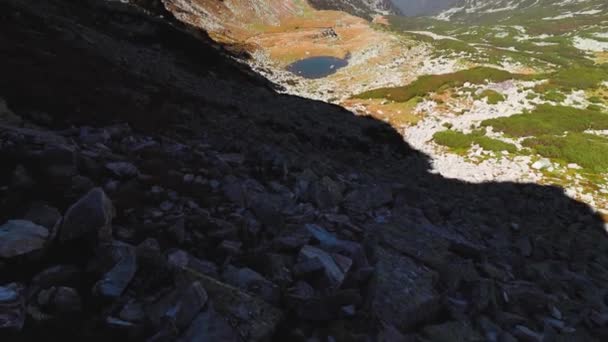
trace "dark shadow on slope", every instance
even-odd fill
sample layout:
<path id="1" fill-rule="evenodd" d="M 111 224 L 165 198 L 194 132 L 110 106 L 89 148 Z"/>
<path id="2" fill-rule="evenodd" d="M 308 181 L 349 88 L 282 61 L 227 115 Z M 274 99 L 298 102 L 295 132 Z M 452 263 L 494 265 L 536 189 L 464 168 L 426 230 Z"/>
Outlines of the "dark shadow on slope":
<path id="1" fill-rule="evenodd" d="M 254 166 L 251 176 L 260 182 L 281 181 L 291 188 L 304 170 L 344 182 L 353 190 L 388 187 L 388 199 L 376 206 L 375 198 L 340 206 L 340 211 L 363 225 L 386 279 L 377 279 L 376 286 L 396 304 L 376 307 L 388 299 L 376 294 L 369 301 L 379 320 L 409 332 L 424 331 L 425 336 L 434 336 L 425 327 L 465 317 L 479 330 L 481 317 L 489 317 L 507 331 L 523 324 L 537 331 L 548 331 L 570 338 L 601 338 L 608 309 L 605 296 L 608 267 L 608 245 L 602 220 L 586 205 L 568 198 L 560 188 L 529 184 L 499 183 L 470 184 L 429 173 L 429 157 L 411 148 L 396 131 L 383 122 L 356 116 L 339 107 L 293 96 L 277 95 L 270 84 L 245 67 L 229 59 L 200 31 L 148 17 L 135 9 L 104 1 L 60 0 L 36 1 L 0 0 L 0 95 L 14 111 L 41 126 L 62 129 L 83 125 L 103 125 L 127 122 L 139 131 L 170 136 L 179 141 L 204 140 L 222 152 L 244 154 Z M 51 199 L 56 188 L 50 187 L 39 193 L 10 197 L 0 213 L 3 222 L 22 209 L 24 202 L 38 196 Z M 14 156 L 2 154 L 1 186 L 7 185 L 16 165 Z M 403 293 L 404 284 L 390 281 L 409 272 L 421 275 L 410 279 L 417 284 L 411 292 Z M 547 328 L 546 318 L 556 319 L 578 330 Z M 172 164 L 150 167 L 159 174 L 167 173 Z M 286 323 L 289 328 L 303 324 L 297 320 Z"/>

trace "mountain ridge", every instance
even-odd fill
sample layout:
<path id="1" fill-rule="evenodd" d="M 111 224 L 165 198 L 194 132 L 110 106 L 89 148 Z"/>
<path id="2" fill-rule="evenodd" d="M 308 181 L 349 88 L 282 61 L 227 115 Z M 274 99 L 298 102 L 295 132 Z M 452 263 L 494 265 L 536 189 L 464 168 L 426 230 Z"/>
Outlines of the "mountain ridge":
<path id="1" fill-rule="evenodd" d="M 596 0 L 461 0 L 452 7 L 443 11 L 435 16 L 442 20 L 453 20 L 467 21 L 482 20 L 485 16 L 490 17 L 494 20 L 498 19 L 502 20 L 515 14 L 524 15 L 523 11 L 532 10 L 542 10 L 545 14 L 545 18 L 549 19 L 552 17 L 558 18 L 579 15 L 600 13 L 604 11 L 608 10 L 608 7 L 605 2 Z"/>

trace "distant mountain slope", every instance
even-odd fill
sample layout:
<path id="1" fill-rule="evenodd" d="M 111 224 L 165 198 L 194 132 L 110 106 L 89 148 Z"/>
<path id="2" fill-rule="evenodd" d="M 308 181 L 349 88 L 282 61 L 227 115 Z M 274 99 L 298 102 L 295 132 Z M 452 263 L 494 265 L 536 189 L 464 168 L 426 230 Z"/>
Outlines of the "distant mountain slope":
<path id="1" fill-rule="evenodd" d="M 330 10 L 337 10 L 344 11 L 348 13 L 368 19 L 370 19 L 375 14 L 396 14 L 400 11 L 394 6 L 390 0 L 307 0 L 315 9 Z"/>
<path id="2" fill-rule="evenodd" d="M 460 0 L 391 0 L 395 7 L 397 7 L 404 16 L 412 16 L 431 15 L 436 14 L 444 10 L 452 7 L 456 3 Z"/>
<path id="3" fill-rule="evenodd" d="M 596 14 L 608 10 L 608 3 L 603 0 L 461 0 L 452 7 L 438 14 L 436 18 L 441 20 L 462 21 L 493 20 L 500 20 L 518 15 L 525 17 L 533 14 L 539 17 L 548 20 L 553 18 L 557 19 Z"/>
<path id="4" fill-rule="evenodd" d="M 215 38 L 222 37 L 218 40 L 234 39 L 241 40 L 245 37 L 250 37 L 278 26 L 290 19 L 298 17 L 312 16 L 315 10 L 333 10 L 342 11 L 360 17 L 371 19 L 374 14 L 397 14 L 398 11 L 389 0 L 261 0 L 162 0 L 163 5 L 180 20 L 205 29 Z"/>
<path id="5" fill-rule="evenodd" d="M 224 37 L 240 38 L 252 35 L 256 28 L 279 25 L 282 19 L 302 14 L 305 10 L 310 10 L 310 6 L 304 2 L 291 0 L 225 0 L 221 1 L 215 0 L 162 0 L 163 5 L 180 20 L 205 29 L 213 35 L 220 35 Z"/>

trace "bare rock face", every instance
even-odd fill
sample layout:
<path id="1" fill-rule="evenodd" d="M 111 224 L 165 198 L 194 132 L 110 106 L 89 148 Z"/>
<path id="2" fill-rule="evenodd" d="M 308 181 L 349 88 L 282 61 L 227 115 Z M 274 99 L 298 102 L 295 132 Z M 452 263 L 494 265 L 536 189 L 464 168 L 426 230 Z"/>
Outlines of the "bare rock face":
<path id="1" fill-rule="evenodd" d="M 11 283 L 1 286 L 0 287 L 0 332 L 8 330 L 21 330 L 24 324 L 26 316 L 25 309 L 25 288 L 22 284 L 16 283 Z"/>
<path id="2" fill-rule="evenodd" d="M 280 292 L 279 287 L 266 279 L 258 273 L 248 268 L 238 269 L 234 267 L 228 267 L 226 271 L 222 274 L 227 283 L 257 295 L 272 304 L 278 304 L 280 297 Z"/>
<path id="3" fill-rule="evenodd" d="M 307 245 L 301 249 L 298 259 L 300 263 L 315 261 L 316 260 L 320 265 L 324 276 L 322 280 L 323 284 L 324 285 L 329 288 L 339 288 L 342 284 L 352 262 L 348 259 L 346 257 L 334 256 L 316 247 Z M 338 263 L 345 259 L 341 264 Z"/>
<path id="4" fill-rule="evenodd" d="M 136 166 L 131 163 L 125 162 L 110 162 L 105 165 L 106 169 L 114 176 L 120 179 L 129 179 L 135 177 L 140 173 Z"/>
<path id="5" fill-rule="evenodd" d="M 106 298 L 118 298 L 125 290 L 134 276 L 137 269 L 137 263 L 135 251 L 135 247 L 121 242 L 113 242 L 112 244 L 100 247 L 104 250 L 102 253 L 105 257 L 109 257 L 113 264 L 111 267 L 96 284 L 94 288 L 94 292 L 99 295 Z"/>
<path id="6" fill-rule="evenodd" d="M 205 290 L 197 280 L 188 285 L 174 291 L 161 298 L 156 302 L 150 305 L 145 309 L 149 318 L 158 325 L 163 321 L 169 321 L 179 329 L 184 329 L 188 327 L 192 321 L 205 306 L 208 300 L 208 296 Z"/>
<path id="7" fill-rule="evenodd" d="M 193 278 L 198 279 L 211 298 L 215 298 L 213 305 L 215 309 L 220 315 L 233 322 L 233 326 L 238 334 L 243 338 L 253 341 L 263 341 L 271 337 L 280 321 L 283 319 L 283 313 L 278 309 L 268 304 L 261 299 L 248 294 L 230 285 L 218 281 L 210 277 L 200 274 L 195 274 Z M 202 320 L 208 319 L 208 315 L 212 315 L 210 312 L 198 318 Z M 224 324 L 221 324 L 222 330 L 226 330 Z M 201 329 L 200 325 L 192 328 L 195 329 Z M 201 322 L 195 319 L 196 323 L 200 324 Z"/>
<path id="8" fill-rule="evenodd" d="M 484 339 L 470 326 L 463 322 L 452 321 L 441 324 L 428 326 L 424 329 L 424 334 L 429 340 L 438 342 L 459 341 L 483 341 Z"/>
<path id="9" fill-rule="evenodd" d="M 404 256 L 393 250 L 382 248 L 378 248 L 377 253 L 378 262 L 374 279 L 374 298 L 372 304 L 375 315 L 384 321 L 400 329 L 407 329 L 417 324 L 433 320 L 440 311 L 441 297 L 434 289 L 434 282 L 437 276 L 433 270 L 417 264 L 409 258 Z"/>
<path id="10" fill-rule="evenodd" d="M 28 221 L 22 220 L 12 220 L 0 226 L 0 257 L 3 258 L 8 259 L 28 254 L 43 249 L 49 236 L 49 230 L 46 228 Z"/>
<path id="11" fill-rule="evenodd" d="M 82 309 L 82 300 L 79 293 L 73 288 L 61 286 L 57 287 L 52 287 L 45 289 L 39 292 L 37 298 L 37 304 L 39 305 L 47 312 L 58 317 L 64 316 L 68 316 L 80 313 Z"/>
<path id="12" fill-rule="evenodd" d="M 98 232 L 109 228 L 112 220 L 113 212 L 112 203 L 101 188 L 94 188 L 69 208 L 65 215 L 59 234 L 59 241 L 64 242 L 74 240 L 82 237 L 92 232 Z"/>
<path id="13" fill-rule="evenodd" d="M 218 314 L 211 306 L 198 314 L 190 326 L 178 340 L 180 342 L 210 342 L 219 341 L 234 342 L 239 341 L 238 335 L 225 319 Z"/>
<path id="14" fill-rule="evenodd" d="M 399 13 L 398 8 L 393 5 L 390 0 L 310 0 L 311 5 L 317 9 L 328 10 L 337 10 L 344 11 L 353 15 L 362 17 L 370 20 L 374 15 L 383 14 L 395 14 Z"/>

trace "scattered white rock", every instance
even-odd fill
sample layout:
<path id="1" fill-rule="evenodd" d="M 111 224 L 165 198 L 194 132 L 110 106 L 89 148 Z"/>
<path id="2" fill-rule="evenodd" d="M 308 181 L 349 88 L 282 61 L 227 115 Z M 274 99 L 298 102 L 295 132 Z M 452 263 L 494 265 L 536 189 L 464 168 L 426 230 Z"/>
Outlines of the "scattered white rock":
<path id="1" fill-rule="evenodd" d="M 608 137 L 608 130 L 587 130 L 583 133 L 589 134 L 606 137 Z"/>
<path id="2" fill-rule="evenodd" d="M 546 17 L 542 19 L 544 20 L 558 20 L 570 18 L 581 15 L 593 15 L 598 14 L 602 12 L 602 10 L 597 9 L 595 10 L 590 10 L 574 12 L 567 12 L 557 16 L 551 17 Z"/>
<path id="3" fill-rule="evenodd" d="M 449 9 L 442 12 L 436 16 L 435 15 L 435 19 L 445 21 L 450 21 L 451 17 L 455 14 L 461 12 L 466 8 L 464 7 L 454 7 Z"/>
<path id="4" fill-rule="evenodd" d="M 589 38 L 577 37 L 573 37 L 573 46 L 580 50 L 596 52 L 601 52 L 608 51 L 608 42 L 600 41 Z"/>
<path id="5" fill-rule="evenodd" d="M 548 169 L 552 167 L 552 164 L 550 160 L 545 158 L 542 158 L 532 164 L 532 168 L 537 170 Z"/>
<path id="6" fill-rule="evenodd" d="M 435 40 L 440 40 L 444 39 L 451 40 L 459 41 L 459 39 L 449 36 L 441 35 L 428 31 L 405 31 L 405 32 L 417 34 L 427 36 L 432 38 Z"/>
<path id="7" fill-rule="evenodd" d="M 608 32 L 597 32 L 592 35 L 598 38 L 606 38 L 604 39 L 608 38 Z"/>
<path id="8" fill-rule="evenodd" d="M 588 101 L 584 90 L 577 90 L 575 91 L 570 92 L 572 93 L 567 94 L 566 98 L 562 103 L 563 105 L 572 107 L 582 109 L 586 108 L 590 103 Z"/>
<path id="9" fill-rule="evenodd" d="M 520 88 L 532 88 L 540 82 L 521 82 L 508 81 L 500 83 L 490 84 L 484 88 L 494 89 L 501 92 L 505 97 L 505 101 L 491 106 L 484 101 L 475 101 L 467 106 L 468 111 L 462 114 L 458 114 L 463 108 L 452 108 L 448 114 L 437 111 L 437 104 L 433 101 L 425 100 L 417 106 L 416 111 L 423 112 L 426 118 L 414 126 L 405 128 L 403 134 L 407 142 L 413 147 L 431 156 L 433 172 L 438 173 L 448 178 L 455 178 L 471 182 L 502 181 L 527 181 L 534 182 L 539 180 L 541 176 L 529 168 L 531 161 L 529 156 L 516 156 L 512 158 L 506 157 L 498 159 L 491 157 L 480 162 L 474 162 L 463 157 L 449 152 L 431 142 L 435 133 L 446 129 L 443 124 L 448 123 L 454 130 L 466 132 L 470 132 L 471 126 L 477 127 L 481 121 L 492 118 L 510 116 L 521 112 L 525 109 L 531 109 L 535 107 L 526 100 L 529 91 L 519 91 Z M 474 157 L 480 157 L 488 152 L 480 149 L 472 149 Z M 475 87 L 469 83 L 468 87 Z"/>

